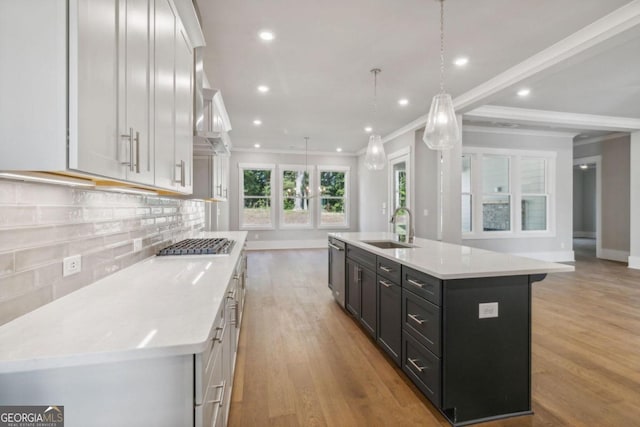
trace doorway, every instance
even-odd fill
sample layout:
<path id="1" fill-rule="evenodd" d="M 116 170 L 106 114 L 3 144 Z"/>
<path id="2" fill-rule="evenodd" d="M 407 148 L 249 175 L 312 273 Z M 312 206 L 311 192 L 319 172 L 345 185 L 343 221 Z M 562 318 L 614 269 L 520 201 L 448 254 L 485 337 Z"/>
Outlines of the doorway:
<path id="1" fill-rule="evenodd" d="M 595 257 L 600 258 L 602 249 L 601 240 L 601 156 L 574 158 L 573 175 L 573 246 L 576 257 L 584 258 Z"/>
<path id="2" fill-rule="evenodd" d="M 410 191 L 411 187 L 410 158 L 410 147 L 393 153 L 388 156 L 388 177 L 389 199 L 388 203 L 389 207 L 389 217 L 393 214 L 397 208 L 406 208 L 411 209 L 411 202 Z M 389 223 L 389 232 L 396 233 L 405 236 L 408 232 L 409 221 L 407 212 L 397 216 L 395 224 Z"/>

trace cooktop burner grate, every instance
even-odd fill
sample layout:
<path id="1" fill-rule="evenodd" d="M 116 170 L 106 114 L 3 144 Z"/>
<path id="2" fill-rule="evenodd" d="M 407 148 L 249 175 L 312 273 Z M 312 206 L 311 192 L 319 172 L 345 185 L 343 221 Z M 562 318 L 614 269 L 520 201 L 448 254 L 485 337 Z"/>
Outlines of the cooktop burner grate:
<path id="1" fill-rule="evenodd" d="M 224 238 L 201 238 L 197 239 L 186 239 L 169 246 L 159 251 L 158 256 L 175 255 L 228 255 L 232 251 L 235 241 Z"/>

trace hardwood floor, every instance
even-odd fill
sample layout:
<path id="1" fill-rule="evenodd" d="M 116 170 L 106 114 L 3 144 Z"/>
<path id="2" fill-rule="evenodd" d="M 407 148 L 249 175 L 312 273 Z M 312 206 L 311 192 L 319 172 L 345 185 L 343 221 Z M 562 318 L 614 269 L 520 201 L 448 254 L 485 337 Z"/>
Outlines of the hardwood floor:
<path id="1" fill-rule="evenodd" d="M 327 256 L 324 250 L 250 252 L 246 304 L 239 346 L 229 425 L 234 426 L 442 426 L 449 425 L 434 407 L 425 399 L 357 325 L 333 300 L 327 285 Z M 623 264 L 577 256 L 577 272 L 551 275 L 533 287 L 533 416 L 519 417 L 481 425 L 500 427 L 535 426 L 640 426 L 640 271 L 630 270 Z"/>

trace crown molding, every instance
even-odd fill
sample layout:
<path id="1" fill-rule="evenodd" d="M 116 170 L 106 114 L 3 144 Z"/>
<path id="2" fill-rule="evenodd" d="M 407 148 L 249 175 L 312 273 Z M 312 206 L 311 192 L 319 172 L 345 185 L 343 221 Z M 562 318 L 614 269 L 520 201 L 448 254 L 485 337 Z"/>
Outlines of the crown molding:
<path id="1" fill-rule="evenodd" d="M 406 133 L 417 130 L 426 125 L 428 114 L 426 114 L 421 116 L 413 121 L 394 131 L 382 138 L 383 144 L 390 141 L 395 139 L 400 136 Z"/>
<path id="2" fill-rule="evenodd" d="M 359 155 L 358 153 L 348 152 L 341 152 L 309 151 L 308 153 L 304 150 L 293 150 L 279 149 L 247 148 L 235 147 L 231 149 L 231 152 L 243 152 L 273 154 L 299 154 L 303 155 L 307 154 L 310 156 L 337 156 L 354 157 Z"/>
<path id="3" fill-rule="evenodd" d="M 588 145 L 600 142 L 605 142 L 603 141 L 618 139 L 629 135 L 629 133 L 623 132 L 616 132 L 611 134 L 601 136 L 597 136 L 583 139 L 574 142 L 574 147 L 579 146 Z"/>
<path id="4" fill-rule="evenodd" d="M 542 110 L 538 110 L 499 106 L 491 105 L 486 105 L 465 113 L 464 117 L 472 119 L 494 119 L 515 122 L 523 124 L 555 126 L 560 126 L 588 130 L 602 130 L 616 132 L 628 132 L 640 129 L 640 119 L 632 118 L 573 113 Z"/>
<path id="5" fill-rule="evenodd" d="M 539 75 L 546 70 L 603 42 L 614 37 L 631 28 L 640 24 L 640 0 L 634 0 L 588 25 L 576 32 L 545 49 L 472 89 L 456 97 L 453 101 L 455 110 L 463 113 L 485 103 L 488 98 L 522 81 L 535 75 Z"/>
<path id="6" fill-rule="evenodd" d="M 462 127 L 463 132 L 486 133 L 494 133 L 510 135 L 542 136 L 546 137 L 569 138 L 575 137 L 579 133 L 572 132 L 550 131 L 546 130 L 530 129 L 506 128 L 475 126 L 465 126 Z"/>

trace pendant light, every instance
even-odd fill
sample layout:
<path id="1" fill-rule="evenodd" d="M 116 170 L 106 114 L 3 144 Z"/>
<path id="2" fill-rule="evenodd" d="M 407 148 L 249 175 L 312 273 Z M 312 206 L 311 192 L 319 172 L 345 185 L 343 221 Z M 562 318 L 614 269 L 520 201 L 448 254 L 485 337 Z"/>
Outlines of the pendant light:
<path id="1" fill-rule="evenodd" d="M 430 149 L 437 150 L 447 150 L 459 143 L 459 129 L 451 95 L 445 92 L 444 81 L 444 0 L 435 0 L 440 2 L 440 91 L 441 92 L 433 97 L 426 124 L 423 140 Z"/>
<path id="2" fill-rule="evenodd" d="M 382 170 L 384 167 L 386 162 L 386 158 L 381 136 L 377 133 L 375 133 L 370 136 L 365 157 L 365 165 L 368 170 Z M 377 122 L 377 76 L 382 70 L 378 68 L 375 68 L 369 71 L 374 74 L 374 118 Z"/>

